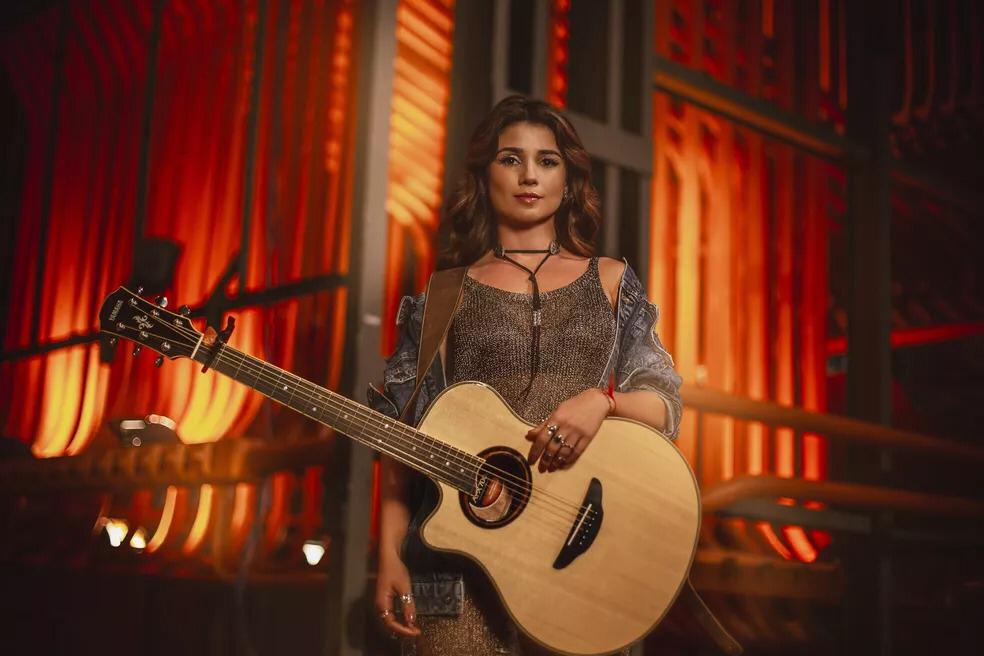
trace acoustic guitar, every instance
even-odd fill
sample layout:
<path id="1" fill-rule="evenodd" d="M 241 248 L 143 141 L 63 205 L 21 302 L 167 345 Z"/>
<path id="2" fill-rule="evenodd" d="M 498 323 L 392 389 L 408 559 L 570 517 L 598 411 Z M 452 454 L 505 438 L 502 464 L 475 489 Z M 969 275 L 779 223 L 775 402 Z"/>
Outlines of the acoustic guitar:
<path id="1" fill-rule="evenodd" d="M 528 424 L 516 414 L 493 388 L 478 382 L 452 384 L 433 400 L 417 429 L 220 342 L 209 346 L 185 315 L 172 313 L 121 287 L 107 297 L 100 312 L 101 332 L 142 345 L 169 359 L 190 358 L 261 393 L 430 477 L 440 490 L 440 502 L 421 528 L 421 537 L 430 548 L 462 554 L 484 569 L 517 626 L 536 642 L 557 652 L 581 655 L 610 654 L 639 641 L 658 624 L 684 585 L 694 556 L 700 523 L 699 491 L 690 466 L 672 442 L 656 430 L 630 419 L 605 418 L 592 446 L 568 469 L 542 475 L 526 463 Z"/>

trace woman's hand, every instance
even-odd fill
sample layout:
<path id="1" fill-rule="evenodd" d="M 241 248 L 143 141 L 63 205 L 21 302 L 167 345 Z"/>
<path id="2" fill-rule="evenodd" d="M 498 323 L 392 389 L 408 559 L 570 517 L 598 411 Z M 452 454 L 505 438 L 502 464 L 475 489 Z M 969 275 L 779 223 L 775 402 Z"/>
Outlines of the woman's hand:
<path id="1" fill-rule="evenodd" d="M 606 393 L 599 388 L 588 388 L 579 394 L 561 403 L 542 423 L 528 431 L 526 438 L 533 442 L 527 460 L 531 465 L 539 459 L 538 469 L 541 473 L 571 467 L 593 440 L 602 422 L 609 413 L 610 405 Z"/>
<path id="2" fill-rule="evenodd" d="M 399 555 L 395 553 L 384 554 L 381 550 L 376 590 L 375 601 L 377 616 L 388 631 L 395 637 L 415 637 L 420 635 L 420 630 L 416 627 L 415 605 L 411 595 L 410 574 Z M 400 612 L 396 612 L 395 607 L 401 608 Z"/>

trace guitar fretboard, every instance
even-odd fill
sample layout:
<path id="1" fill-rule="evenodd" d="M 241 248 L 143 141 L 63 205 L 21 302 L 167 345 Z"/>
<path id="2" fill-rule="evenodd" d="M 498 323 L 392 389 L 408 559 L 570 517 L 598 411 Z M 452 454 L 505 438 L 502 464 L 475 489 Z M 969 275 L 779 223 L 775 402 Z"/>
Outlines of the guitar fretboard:
<path id="1" fill-rule="evenodd" d="M 483 460 L 423 433 L 372 409 L 227 345 L 218 344 L 214 346 L 201 346 L 193 359 L 204 364 L 211 359 L 210 368 L 256 390 L 268 397 L 344 434 L 362 444 L 392 457 L 420 472 L 469 494 L 473 494 Z"/>

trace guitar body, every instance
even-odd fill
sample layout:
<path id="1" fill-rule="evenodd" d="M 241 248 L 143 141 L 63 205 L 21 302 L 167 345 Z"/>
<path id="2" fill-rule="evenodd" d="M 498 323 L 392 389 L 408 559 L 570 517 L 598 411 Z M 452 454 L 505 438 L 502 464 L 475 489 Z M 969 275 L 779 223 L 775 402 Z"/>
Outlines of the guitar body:
<path id="1" fill-rule="evenodd" d="M 531 426 L 515 414 L 496 391 L 482 383 L 466 382 L 450 386 L 432 402 L 419 427 L 422 432 L 510 471 L 509 481 L 525 476 L 532 484 L 532 494 L 514 494 L 510 503 L 472 500 L 450 486 L 439 482 L 440 503 L 421 527 L 422 540 L 433 549 L 459 553 L 473 559 L 485 570 L 515 623 L 532 638 L 550 649 L 571 654 L 606 654 L 627 647 L 645 636 L 664 616 L 685 582 L 695 551 L 700 521 L 699 493 L 691 468 L 675 446 L 658 432 L 633 420 L 606 418 L 592 444 L 570 469 L 542 474 L 523 465 L 531 444 L 524 436 Z M 565 558 L 558 568 L 558 557 L 566 546 Z"/>
<path id="2" fill-rule="evenodd" d="M 107 297 L 100 311 L 100 328 L 112 344 L 121 337 L 158 352 L 160 359 L 190 358 L 364 444 L 391 456 L 437 481 L 441 501 L 420 529 L 424 542 L 433 548 L 467 555 L 485 570 L 519 628 L 550 650 L 579 655 L 612 653 L 642 639 L 662 618 L 684 584 L 694 555 L 700 522 L 699 495 L 691 469 L 674 445 L 657 431 L 629 419 L 606 418 L 591 446 L 570 469 L 542 475 L 525 463 L 530 444 L 524 437 L 530 427 L 489 386 L 471 381 L 450 386 L 432 402 L 417 431 L 362 405 L 222 343 L 232 330 L 231 319 L 214 346 L 184 316 L 169 312 L 122 287 Z"/>

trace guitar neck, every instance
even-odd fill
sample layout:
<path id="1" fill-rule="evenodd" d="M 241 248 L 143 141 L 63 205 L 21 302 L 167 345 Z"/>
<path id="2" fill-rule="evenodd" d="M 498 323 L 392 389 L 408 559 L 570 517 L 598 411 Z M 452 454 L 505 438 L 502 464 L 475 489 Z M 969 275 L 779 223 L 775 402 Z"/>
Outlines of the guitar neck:
<path id="1" fill-rule="evenodd" d="M 318 422 L 331 428 L 370 448 L 385 454 L 428 476 L 470 494 L 474 489 L 482 459 L 424 434 L 412 427 L 338 394 L 227 345 L 217 344 L 213 346 L 201 346 L 193 355 L 193 359 L 204 364 L 210 361 L 211 368 Z"/>

